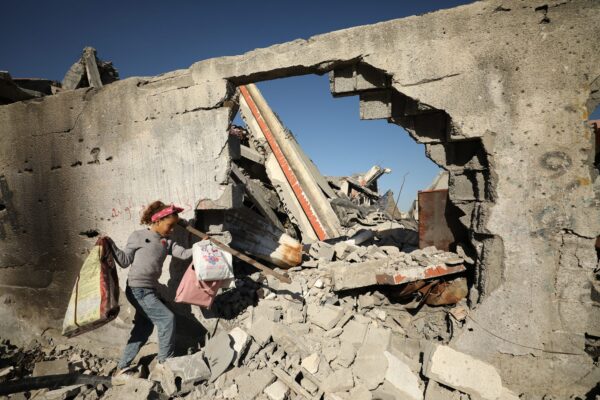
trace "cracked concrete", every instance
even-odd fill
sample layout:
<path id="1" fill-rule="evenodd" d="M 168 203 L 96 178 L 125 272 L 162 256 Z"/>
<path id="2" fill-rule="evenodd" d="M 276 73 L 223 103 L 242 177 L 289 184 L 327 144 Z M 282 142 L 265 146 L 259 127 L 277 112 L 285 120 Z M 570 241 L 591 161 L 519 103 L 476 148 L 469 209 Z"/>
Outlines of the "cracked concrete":
<path id="1" fill-rule="evenodd" d="M 496 365 L 506 386 L 536 394 L 584 393 L 596 384 L 600 370 L 584 350 L 585 335 L 598 336 L 598 303 L 591 299 L 595 265 L 594 239 L 600 232 L 600 195 L 593 188 L 599 174 L 592 166 L 594 141 L 585 121 L 598 102 L 600 67 L 600 3 L 592 0 L 550 1 L 544 5 L 515 1 L 483 1 L 448 10 L 329 33 L 232 56 L 201 61 L 185 69 L 153 78 L 130 78 L 99 89 L 79 90 L 0 107 L 0 173 L 13 196 L 5 211 L 17 225 L 0 220 L 0 232 L 6 232 L 0 246 L 0 266 L 20 265 L 18 273 L 0 267 L 4 302 L 0 314 L 5 322 L 0 330 L 3 337 L 28 336 L 23 321 L 34 324 L 29 334 L 57 326 L 83 256 L 92 241 L 77 234 L 91 228 L 110 233 L 120 243 L 136 227 L 137 213 L 145 203 L 160 196 L 192 208 L 199 200 L 216 201 L 222 192 L 230 160 L 218 151 L 226 151 L 227 129 L 231 116 L 232 85 L 302 74 L 332 72 L 332 80 L 342 83 L 345 69 L 359 65 L 365 86 L 355 85 L 342 95 L 361 95 L 361 107 L 378 107 L 376 116 L 405 127 L 414 139 L 426 145 L 428 157 L 450 172 L 451 202 L 464 213 L 460 218 L 479 262 L 470 299 L 478 303 L 464 330 L 451 346 Z M 91 148 L 99 148 L 98 164 L 89 165 Z M 382 90 L 383 97 L 365 96 L 366 90 Z M 384 77 L 379 80 L 366 79 L 367 74 Z"/>

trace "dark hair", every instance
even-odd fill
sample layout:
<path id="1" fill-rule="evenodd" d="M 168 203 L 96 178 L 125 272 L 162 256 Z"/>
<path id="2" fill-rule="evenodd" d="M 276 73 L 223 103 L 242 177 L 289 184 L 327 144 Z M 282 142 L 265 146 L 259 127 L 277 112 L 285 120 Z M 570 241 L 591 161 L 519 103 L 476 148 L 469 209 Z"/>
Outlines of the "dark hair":
<path id="1" fill-rule="evenodd" d="M 151 204 L 146 207 L 142 214 L 140 222 L 142 224 L 148 225 L 152 224 L 151 217 L 156 213 L 168 207 L 167 205 L 166 205 L 161 201 L 158 200 L 151 203 Z"/>

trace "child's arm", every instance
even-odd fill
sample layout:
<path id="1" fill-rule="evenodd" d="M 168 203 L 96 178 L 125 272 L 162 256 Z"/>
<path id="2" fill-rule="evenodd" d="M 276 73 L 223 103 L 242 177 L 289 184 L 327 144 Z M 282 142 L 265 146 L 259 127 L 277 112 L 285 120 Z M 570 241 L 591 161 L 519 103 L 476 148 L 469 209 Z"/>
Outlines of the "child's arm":
<path id="1" fill-rule="evenodd" d="M 109 239 L 110 246 L 116 261 L 123 268 L 130 266 L 133 261 L 135 252 L 139 247 L 137 244 L 137 241 L 135 237 L 135 231 L 129 238 L 124 251 L 119 249 L 112 239 Z"/>
<path id="2" fill-rule="evenodd" d="M 169 253 L 174 257 L 179 259 L 186 260 L 192 257 L 193 251 L 191 248 L 187 249 L 173 241 L 172 240 Z"/>

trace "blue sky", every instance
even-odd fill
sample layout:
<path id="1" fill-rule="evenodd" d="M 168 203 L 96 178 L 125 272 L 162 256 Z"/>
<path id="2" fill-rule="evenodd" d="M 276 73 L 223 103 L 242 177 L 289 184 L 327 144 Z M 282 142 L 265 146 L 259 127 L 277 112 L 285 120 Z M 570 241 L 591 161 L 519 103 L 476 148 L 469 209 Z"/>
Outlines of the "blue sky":
<path id="1" fill-rule="evenodd" d="M 204 1 L 53 1 L 9 0 L 2 3 L 3 22 L 0 26 L 0 70 L 7 70 L 15 77 L 41 77 L 60 80 L 73 62 L 77 60 L 84 46 L 96 47 L 100 58 L 113 61 L 122 78 L 133 76 L 149 76 L 187 67 L 199 60 L 219 56 L 240 54 L 254 49 L 335 30 L 429 12 L 471 2 L 467 0 L 420 1 L 376 0 L 369 1 L 347 0 L 288 2 L 278 0 L 212 2 Z M 360 121 L 358 114 L 358 97 L 333 98 L 329 92 L 327 77 L 311 75 L 259 83 L 259 87 L 272 107 L 295 134 L 304 149 L 325 175 L 345 175 L 368 170 L 374 163 L 390 168 L 394 171 L 380 180 L 381 189 L 399 190 L 403 174 L 408 173 L 400 202 L 401 208 L 406 209 L 415 197 L 418 189 L 427 187 L 439 169 L 424 154 L 423 146 L 417 144 L 399 127 L 383 121 Z"/>

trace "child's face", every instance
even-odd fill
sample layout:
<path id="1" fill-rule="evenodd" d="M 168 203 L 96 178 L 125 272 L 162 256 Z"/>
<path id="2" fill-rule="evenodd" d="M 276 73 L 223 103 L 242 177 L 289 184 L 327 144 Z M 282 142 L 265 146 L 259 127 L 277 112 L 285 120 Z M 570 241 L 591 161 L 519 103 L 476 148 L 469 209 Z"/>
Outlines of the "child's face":
<path id="1" fill-rule="evenodd" d="M 162 236 L 165 237 L 169 236 L 172 232 L 179 219 L 179 217 L 175 214 L 166 217 L 162 219 L 154 224 L 154 230 Z"/>

